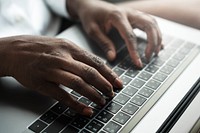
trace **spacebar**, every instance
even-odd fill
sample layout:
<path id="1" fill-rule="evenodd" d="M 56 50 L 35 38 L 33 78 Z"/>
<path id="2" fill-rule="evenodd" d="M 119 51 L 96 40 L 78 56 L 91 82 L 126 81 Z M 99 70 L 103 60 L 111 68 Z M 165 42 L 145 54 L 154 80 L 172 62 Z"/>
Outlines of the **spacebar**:
<path id="1" fill-rule="evenodd" d="M 45 133 L 57 133 L 61 131 L 71 120 L 72 119 L 64 115 L 62 115 L 57 119 L 48 127 L 42 132 Z"/>

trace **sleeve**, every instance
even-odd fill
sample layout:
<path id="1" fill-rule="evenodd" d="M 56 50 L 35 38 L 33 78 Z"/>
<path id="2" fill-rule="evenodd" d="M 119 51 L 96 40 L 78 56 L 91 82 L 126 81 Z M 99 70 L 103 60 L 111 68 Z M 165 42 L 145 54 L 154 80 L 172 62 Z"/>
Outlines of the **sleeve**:
<path id="1" fill-rule="evenodd" d="M 66 5 L 66 1 L 68 0 L 45 0 L 46 3 L 52 11 L 61 16 L 65 17 L 70 18 L 69 12 L 68 14 L 66 7 L 67 9 Z"/>

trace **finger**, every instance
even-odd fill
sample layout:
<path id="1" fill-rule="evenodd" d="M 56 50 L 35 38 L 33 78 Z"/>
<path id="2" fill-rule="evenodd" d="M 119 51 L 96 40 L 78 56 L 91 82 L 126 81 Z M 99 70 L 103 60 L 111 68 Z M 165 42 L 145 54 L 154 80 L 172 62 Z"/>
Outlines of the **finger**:
<path id="1" fill-rule="evenodd" d="M 142 68 L 143 65 L 142 64 L 141 60 L 137 51 L 137 38 L 133 31 L 133 30 L 131 26 L 126 17 L 123 16 L 119 17 L 119 16 L 114 19 L 113 19 L 112 23 L 114 27 L 118 30 L 121 36 L 124 40 L 126 44 L 130 55 L 134 63 L 138 68 Z"/>
<path id="2" fill-rule="evenodd" d="M 158 24 L 157 26 L 156 24 L 157 30 L 158 34 L 157 32 L 158 36 L 158 44 L 155 52 L 156 54 L 157 56 L 162 48 L 163 50 L 162 38 L 162 34 L 159 27 L 158 28 Z"/>
<path id="3" fill-rule="evenodd" d="M 115 47 L 112 41 L 100 30 L 99 26 L 94 23 L 95 24 L 91 24 L 90 27 L 91 27 L 90 30 L 87 31 L 90 37 L 96 41 L 99 45 L 101 49 L 105 52 L 107 57 L 109 61 L 113 61 L 116 57 L 116 52 Z"/>
<path id="4" fill-rule="evenodd" d="M 91 108 L 87 106 L 82 103 L 79 102 L 75 99 L 69 94 L 66 91 L 54 84 L 49 83 L 47 84 L 46 84 L 37 88 L 37 90 L 41 93 L 49 96 L 59 101 L 72 109 L 78 113 L 86 116 L 92 116 L 93 112 Z"/>
<path id="5" fill-rule="evenodd" d="M 137 18 L 136 18 L 130 14 L 129 15 L 129 20 L 132 26 L 136 28 L 138 28 L 144 31 L 145 33 L 146 31 L 147 37 L 147 43 L 148 41 L 147 46 L 145 52 L 145 54 L 147 61 L 150 61 L 151 58 L 153 53 L 158 54 L 159 50 L 160 52 L 160 47 L 162 39 L 161 33 L 159 28 L 155 20 L 151 17 L 143 13 L 138 12 Z M 135 21 L 136 20 L 138 21 Z"/>
<path id="6" fill-rule="evenodd" d="M 147 61 L 148 62 L 149 62 L 154 52 L 156 51 L 157 47 L 158 47 L 160 46 L 156 44 L 158 44 L 157 33 L 152 27 L 148 27 L 148 25 L 144 30 L 146 31 L 147 35 L 147 39 L 148 41 L 147 46 L 145 50 L 145 54 Z"/>
<path id="7" fill-rule="evenodd" d="M 117 88 L 122 88 L 122 82 L 119 78 L 116 73 L 115 73 L 107 66 L 106 65 L 103 60 L 99 57 L 92 54 L 86 51 L 83 51 L 81 52 L 77 55 L 73 56 L 73 58 L 88 65 L 89 66 L 93 67 L 107 80 L 114 86 Z"/>
<path id="8" fill-rule="evenodd" d="M 82 95 L 86 97 L 92 101 L 98 104 L 99 105 L 103 105 L 105 104 L 105 100 L 102 95 L 99 94 L 91 85 L 87 83 L 80 77 L 71 73 L 62 70 L 56 69 L 54 70 L 48 71 L 51 73 L 51 77 L 50 77 L 46 80 L 53 82 L 57 84 L 61 84 L 72 89 Z M 112 95 L 110 93 L 109 96 L 112 96 L 115 94 L 112 91 Z M 102 87 L 101 89 L 103 90 Z"/>
<path id="9" fill-rule="evenodd" d="M 66 69 L 76 75 L 82 78 L 86 83 L 90 84 L 107 96 L 112 97 L 114 94 L 112 85 L 93 67 L 87 65 L 81 62 L 77 61 L 73 61 L 71 64 L 71 67 L 67 68 Z"/>
<path id="10" fill-rule="evenodd" d="M 82 72 L 82 78 L 83 76 L 85 80 L 86 79 L 88 78 L 87 76 L 89 76 L 83 72 L 86 72 L 90 74 L 91 75 L 88 77 L 95 77 L 95 78 L 89 78 L 92 81 L 86 81 L 89 83 L 93 82 L 94 79 L 99 81 L 98 85 L 102 87 L 97 87 L 97 85 L 93 84 L 95 87 L 100 88 L 102 88 L 99 90 L 103 90 L 102 92 L 108 96 L 112 96 L 113 91 L 108 91 L 111 93 L 107 93 L 104 91 L 108 90 L 112 90 L 112 85 L 111 87 L 110 83 L 117 88 L 122 88 L 122 83 L 118 76 L 107 66 L 105 64 L 100 58 L 88 52 L 83 50 L 79 50 L 78 52 L 74 52 L 77 54 L 73 55 L 73 57 L 69 56 L 67 57 L 67 61 L 65 58 L 61 57 L 56 57 L 50 55 L 46 55 L 46 59 L 47 57 L 50 63 L 51 61 L 51 66 L 54 68 L 61 69 L 75 73 L 78 75 L 80 75 L 80 69 Z M 79 61 L 84 62 L 81 64 L 77 64 L 73 63 L 76 61 L 72 58 L 74 58 Z M 88 67 L 85 67 L 77 68 L 80 67 L 82 65 L 86 66 L 87 63 L 88 65 Z M 44 70 L 49 70 L 48 68 Z M 89 66 L 90 66 L 92 67 L 89 68 Z M 95 69 L 91 68 L 94 67 Z M 99 77 L 96 78 L 96 76 L 97 76 Z M 108 80 L 109 82 L 106 81 Z"/>

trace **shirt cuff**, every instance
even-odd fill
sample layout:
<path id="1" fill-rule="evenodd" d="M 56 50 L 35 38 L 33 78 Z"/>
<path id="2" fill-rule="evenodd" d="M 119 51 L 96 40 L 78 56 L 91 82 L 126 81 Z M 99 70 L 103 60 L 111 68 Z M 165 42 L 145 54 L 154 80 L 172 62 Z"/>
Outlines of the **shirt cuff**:
<path id="1" fill-rule="evenodd" d="M 47 4 L 50 8 L 51 10 L 57 14 L 67 18 L 70 18 L 70 16 L 68 12 L 67 13 L 66 1 L 68 0 L 45 0 Z"/>

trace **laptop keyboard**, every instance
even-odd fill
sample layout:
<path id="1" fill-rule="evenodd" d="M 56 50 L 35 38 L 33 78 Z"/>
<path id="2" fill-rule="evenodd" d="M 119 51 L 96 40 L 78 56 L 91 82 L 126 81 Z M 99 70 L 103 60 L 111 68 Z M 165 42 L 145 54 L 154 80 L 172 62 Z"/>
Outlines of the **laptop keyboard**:
<path id="1" fill-rule="evenodd" d="M 71 91 L 71 95 L 72 95 L 79 101 L 93 108 L 94 112 L 93 116 L 90 118 L 79 115 L 75 112 L 69 108 L 59 102 L 56 103 L 29 126 L 28 128 L 34 132 L 41 133 L 92 133 L 112 133 L 123 132 L 123 128 L 128 128 L 128 123 L 133 128 L 142 117 L 137 117 L 136 120 L 135 116 L 143 114 L 144 116 L 153 105 L 161 96 L 184 69 L 198 52 L 194 52 L 197 47 L 194 43 L 186 42 L 180 39 L 174 38 L 170 36 L 164 36 L 163 41 L 165 48 L 159 54 L 159 56 L 153 58 L 151 62 L 147 64 L 144 63 L 144 67 L 142 70 L 138 70 L 133 64 L 129 55 L 124 55 L 128 53 L 126 49 L 123 49 L 121 53 L 120 51 L 121 57 L 126 57 L 123 59 L 118 59 L 122 61 L 120 63 L 117 61 L 109 65 L 118 75 L 123 82 L 123 89 L 119 91 L 120 90 L 115 90 L 115 97 L 112 99 L 107 99 L 107 104 L 103 108 L 92 102 L 88 99 L 82 96 L 75 91 Z M 141 41 L 138 45 L 140 53 L 143 53 L 144 47 L 145 42 Z M 170 82 L 169 78 L 173 78 L 174 80 Z M 141 58 L 144 54 L 140 54 Z M 130 122 L 135 122 L 134 125 Z"/>

